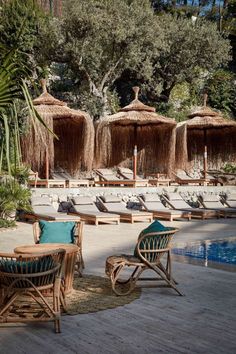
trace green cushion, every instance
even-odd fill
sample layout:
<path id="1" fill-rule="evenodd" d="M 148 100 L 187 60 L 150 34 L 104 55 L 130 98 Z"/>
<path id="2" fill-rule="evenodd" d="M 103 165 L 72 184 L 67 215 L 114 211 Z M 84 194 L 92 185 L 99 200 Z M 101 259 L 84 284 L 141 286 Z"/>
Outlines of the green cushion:
<path id="1" fill-rule="evenodd" d="M 158 221 L 156 220 L 145 229 L 140 232 L 138 239 L 138 240 L 144 235 L 148 234 L 149 233 L 155 233 L 166 231 L 174 230 L 174 228 L 170 227 L 166 227 Z M 159 247 L 159 241 L 161 237 L 161 235 L 153 235 L 152 238 L 151 243 L 154 249 Z M 140 249 L 145 249 L 144 240 L 140 245 Z M 137 248 L 137 246 L 134 251 L 134 256 L 137 257 L 138 257 Z"/>
<path id="2" fill-rule="evenodd" d="M 39 224 L 41 231 L 40 240 L 39 238 L 39 243 L 66 243 L 64 244 L 74 243 L 74 236 L 75 222 L 50 222 L 42 220 L 41 221 L 40 219 Z"/>
<path id="3" fill-rule="evenodd" d="M 32 274 L 32 277 L 28 278 L 34 285 L 39 286 L 43 284 L 41 284 L 42 276 L 34 276 L 35 273 L 41 273 L 52 269 L 56 266 L 52 256 L 48 255 L 40 258 L 33 261 L 7 260 L 3 259 L 0 260 L 0 272 L 16 274 L 22 274 L 22 277 L 24 277 L 24 274 Z M 4 284 L 4 280 L 7 282 L 6 285 L 10 285 L 10 283 L 17 279 L 19 280 L 13 287 L 20 288 L 27 288 L 31 287 L 30 283 L 24 280 L 25 279 L 11 277 L 12 278 L 7 281 L 4 277 L 3 282 Z M 44 278 L 44 285 L 52 283 L 54 278 L 54 274 L 48 274 L 46 281 Z"/>

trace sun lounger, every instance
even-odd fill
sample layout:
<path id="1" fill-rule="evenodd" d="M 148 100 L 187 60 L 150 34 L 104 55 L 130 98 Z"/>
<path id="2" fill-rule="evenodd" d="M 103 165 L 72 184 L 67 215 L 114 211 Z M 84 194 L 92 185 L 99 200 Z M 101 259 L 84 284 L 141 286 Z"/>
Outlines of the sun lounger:
<path id="1" fill-rule="evenodd" d="M 151 180 L 149 177 L 149 185 L 159 186 L 161 185 L 165 186 L 169 186 L 171 181 L 171 180 L 166 174 L 156 173 L 149 173 L 146 175 L 151 177 Z"/>
<path id="2" fill-rule="evenodd" d="M 142 186 L 148 186 L 148 179 L 142 179 L 140 176 L 136 176 L 136 180 L 133 179 L 133 171 L 131 169 L 122 167 L 119 167 L 118 169 L 118 173 L 122 178 L 135 182 L 135 186 L 137 187 Z"/>
<path id="3" fill-rule="evenodd" d="M 177 219 L 188 218 L 186 219 L 191 220 L 191 211 L 173 210 L 171 210 L 163 205 L 158 195 L 153 193 L 154 194 L 145 194 L 139 197 L 138 198 L 141 204 L 144 208 L 147 211 L 153 213 L 153 217 L 156 218 L 161 218 L 166 219 L 170 221 Z"/>
<path id="4" fill-rule="evenodd" d="M 198 185 L 208 185 L 209 183 L 209 181 L 203 178 L 193 178 L 189 176 L 186 172 L 187 171 L 181 170 L 177 170 L 175 174 L 173 171 L 173 173 L 175 177 L 175 182 L 176 182 L 181 185 L 187 185 L 191 184 Z"/>
<path id="5" fill-rule="evenodd" d="M 98 202 L 102 209 L 103 210 L 109 213 L 116 214 L 120 215 L 120 220 L 123 221 L 128 221 L 132 223 L 134 223 L 134 221 L 147 221 L 151 222 L 153 220 L 153 216 L 152 213 L 135 210 L 128 209 L 127 210 L 126 205 L 124 205 L 119 197 L 112 195 L 109 195 L 101 197 L 97 197 Z"/>
<path id="6" fill-rule="evenodd" d="M 69 173 L 64 170 L 60 168 L 53 172 L 53 177 L 57 179 L 65 179 L 66 183 L 68 188 L 77 188 L 81 186 L 84 186 L 89 187 L 89 180 L 87 179 L 77 179 L 72 177 Z"/>
<path id="7" fill-rule="evenodd" d="M 227 197 L 226 198 L 222 198 L 223 203 L 227 205 L 227 207 L 232 208 L 236 208 L 236 193 L 234 193 L 227 195 Z"/>
<path id="8" fill-rule="evenodd" d="M 236 208 L 231 208 L 223 205 L 217 195 L 203 195 L 199 197 L 199 201 L 204 208 L 208 209 L 212 209 L 217 211 L 221 213 L 219 214 L 226 218 L 227 217 L 236 217 Z"/>
<path id="9" fill-rule="evenodd" d="M 59 179 L 42 179 L 38 178 L 37 180 L 33 180 L 33 179 L 28 180 L 28 184 L 29 186 L 38 187 L 54 188 L 55 187 L 65 188 L 66 186 L 66 181 L 62 179 L 58 180 Z"/>
<path id="10" fill-rule="evenodd" d="M 92 198 L 83 196 L 77 196 L 72 198 L 73 208 L 73 210 L 69 213 L 71 214 L 80 216 L 81 220 L 89 222 L 94 222 L 96 226 L 100 223 L 115 223 L 119 224 L 120 222 L 120 217 L 119 215 L 102 212 L 99 210 L 93 201 Z"/>
<path id="11" fill-rule="evenodd" d="M 191 211 L 191 214 L 194 219 L 194 217 L 204 219 L 217 217 L 218 219 L 220 216 L 220 212 L 211 208 L 210 209 L 202 208 L 194 208 L 189 205 L 178 193 L 166 193 L 163 197 L 163 198 L 167 203 L 172 208 L 176 210 L 182 210 Z"/>
<path id="12" fill-rule="evenodd" d="M 57 212 L 57 211 L 52 205 L 50 201 L 49 197 L 45 196 L 43 197 L 33 197 L 31 198 L 31 202 L 32 212 L 25 212 L 24 216 L 26 220 L 27 219 L 39 220 L 40 219 L 44 220 L 69 221 L 79 221 L 80 219 L 81 218 L 70 215 L 65 214 L 67 213 Z"/>
<path id="13" fill-rule="evenodd" d="M 93 171 L 98 175 L 100 179 L 99 181 L 95 181 L 95 184 L 97 184 L 105 186 L 113 186 L 115 185 L 122 186 L 120 185 L 125 186 L 135 187 L 136 185 L 136 181 L 132 180 L 122 179 L 122 180 L 116 176 L 112 170 L 108 169 L 97 169 Z"/>

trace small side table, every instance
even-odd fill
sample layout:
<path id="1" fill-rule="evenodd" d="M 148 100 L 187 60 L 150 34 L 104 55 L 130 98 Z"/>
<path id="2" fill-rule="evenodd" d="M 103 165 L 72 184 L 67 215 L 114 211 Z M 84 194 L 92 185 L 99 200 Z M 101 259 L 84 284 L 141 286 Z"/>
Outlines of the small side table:
<path id="1" fill-rule="evenodd" d="M 14 249 L 14 252 L 18 254 L 40 253 L 43 252 L 57 249 L 62 248 L 60 249 L 65 249 L 66 253 L 65 258 L 64 268 L 63 270 L 65 286 L 65 294 L 66 294 L 70 293 L 73 289 L 74 270 L 77 258 L 77 253 L 78 255 L 79 248 L 77 245 L 71 244 L 49 243 L 45 244 L 43 244 L 27 245 L 19 246 Z"/>

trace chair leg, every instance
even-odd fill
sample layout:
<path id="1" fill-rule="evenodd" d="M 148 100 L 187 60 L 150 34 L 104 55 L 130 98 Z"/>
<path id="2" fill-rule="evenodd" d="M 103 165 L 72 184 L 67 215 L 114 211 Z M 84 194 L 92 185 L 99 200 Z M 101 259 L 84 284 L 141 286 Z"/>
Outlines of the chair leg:
<path id="1" fill-rule="evenodd" d="M 120 263 L 116 265 L 115 265 L 111 272 L 110 277 L 112 288 L 113 291 L 116 295 L 121 296 L 125 296 L 130 294 L 134 289 L 137 281 L 142 271 L 139 266 L 136 266 L 135 269 L 131 275 L 127 280 L 123 281 L 119 280 L 119 275 L 120 273 L 126 265 L 125 263 Z M 116 286 L 117 284 L 121 284 L 125 285 L 125 283 L 128 287 L 128 290 L 124 291 L 119 291 Z M 137 273 L 138 273 L 136 276 L 134 275 Z"/>

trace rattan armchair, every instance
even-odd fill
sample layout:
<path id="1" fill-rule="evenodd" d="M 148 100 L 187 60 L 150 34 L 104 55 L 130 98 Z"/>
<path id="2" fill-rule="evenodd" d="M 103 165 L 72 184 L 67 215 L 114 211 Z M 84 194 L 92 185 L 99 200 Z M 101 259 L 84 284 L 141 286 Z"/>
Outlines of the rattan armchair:
<path id="1" fill-rule="evenodd" d="M 180 295 L 182 295 L 180 291 L 176 288 L 176 283 L 172 276 L 171 261 L 171 254 L 170 243 L 172 236 L 176 233 L 177 229 L 172 229 L 172 230 L 148 233 L 139 237 L 135 250 L 134 255 L 117 255 L 108 257 L 106 261 L 106 273 L 110 278 L 113 291 L 118 295 L 127 295 L 133 291 L 136 285 L 137 281 L 162 281 L 165 282 L 159 285 L 161 287 L 169 287 L 175 290 Z M 134 269 L 131 275 L 126 279 L 120 278 L 121 273 L 130 267 L 133 267 Z M 145 270 L 152 270 L 155 274 L 155 278 L 145 278 L 140 276 Z"/>
<path id="2" fill-rule="evenodd" d="M 82 252 L 82 240 L 83 234 L 84 222 L 82 221 L 75 221 L 74 236 L 74 242 L 78 247 L 78 251 L 76 265 L 76 269 L 80 276 L 81 274 L 82 276 L 82 271 L 84 268 L 84 262 Z M 33 230 L 34 240 L 35 244 L 41 243 L 40 242 L 40 238 L 41 230 L 39 225 L 39 221 L 37 221 L 33 223 Z M 47 221 L 50 222 L 56 223 L 58 221 Z"/>
<path id="3" fill-rule="evenodd" d="M 61 249 L 57 249 L 49 252 L 21 255 L 4 253 L 0 254 L 0 323 L 11 322 L 54 321 L 55 332 L 60 333 L 60 304 L 64 306 L 62 297 L 61 278 L 62 269 L 64 264 L 65 250 Z M 51 304 L 49 295 L 53 299 Z"/>

